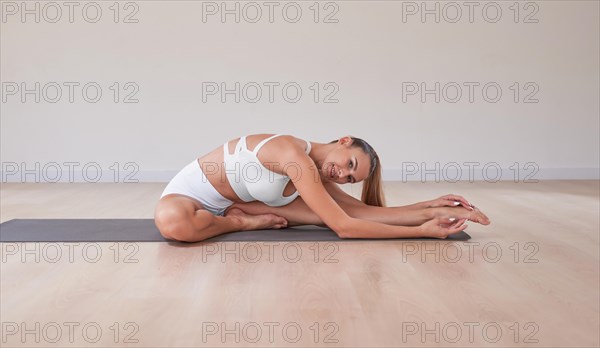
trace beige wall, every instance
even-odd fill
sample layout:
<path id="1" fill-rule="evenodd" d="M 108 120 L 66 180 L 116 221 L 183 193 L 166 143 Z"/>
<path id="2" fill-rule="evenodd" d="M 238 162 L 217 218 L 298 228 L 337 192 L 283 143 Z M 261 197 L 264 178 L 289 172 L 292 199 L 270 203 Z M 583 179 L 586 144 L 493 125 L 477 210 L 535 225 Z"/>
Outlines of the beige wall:
<path id="1" fill-rule="evenodd" d="M 599 6 L 597 1 L 553 1 L 521 2 L 517 15 L 512 1 L 475 2 L 471 21 L 466 3 L 427 2 L 428 9 L 440 5 L 440 24 L 431 13 L 422 20 L 418 2 L 384 1 L 342 1 L 320 4 L 317 24 L 314 1 L 273 2 L 273 23 L 269 23 L 269 3 L 227 2 L 228 9 L 240 5 L 240 24 L 231 13 L 222 21 L 219 12 L 211 16 L 214 3 L 195 1 L 143 1 L 120 4 L 118 15 L 112 1 L 78 2 L 70 24 L 69 9 L 63 2 L 26 2 L 30 12 L 23 21 L 21 2 L 2 1 L 1 46 L 2 112 L 1 121 L 3 181 L 21 181 L 21 169 L 47 168 L 40 179 L 57 168 L 68 178 L 68 162 L 74 162 L 74 175 L 81 181 L 82 166 L 95 163 L 103 172 L 102 181 L 112 181 L 115 161 L 124 174 L 139 170 L 133 178 L 143 181 L 167 181 L 188 162 L 228 140 L 246 133 L 287 133 L 315 141 L 327 141 L 347 133 L 369 140 L 381 155 L 386 180 L 420 180 L 422 171 L 413 166 L 424 162 L 429 169 L 455 162 L 467 181 L 470 161 L 476 163 L 473 175 L 481 180 L 483 165 L 491 166 L 487 178 L 495 177 L 495 166 L 503 168 L 503 179 L 513 179 L 515 162 L 521 167 L 520 181 L 537 169 L 532 178 L 598 178 L 599 156 Z M 236 81 L 247 88 L 237 104 L 232 93 L 223 104 L 220 93 L 202 96 L 211 82 L 233 89 Z M 303 95 L 295 104 L 282 97 L 283 85 L 300 86 Z M 438 81 L 440 103 L 435 103 L 435 94 L 410 93 L 415 85 L 433 90 Z M 90 82 L 86 97 L 94 99 L 96 85 L 103 94 L 96 103 L 83 99 L 82 87 Z M 255 97 L 256 85 L 261 86 L 262 98 L 256 103 L 247 101 Z M 269 83 L 275 83 L 273 102 L 269 102 Z M 39 81 L 39 91 L 26 95 L 21 88 L 34 89 Z M 256 5 L 262 10 L 262 17 L 254 24 Z M 318 103 L 314 101 L 314 83 L 319 83 Z M 54 103 L 50 102 L 55 96 L 58 85 L 63 95 Z M 297 22 L 292 24 L 297 7 L 303 11 Z M 497 86 L 502 90 L 501 98 L 493 103 Z M 463 16 L 452 24 L 458 6 Z M 458 85 L 463 96 L 453 104 Z M 69 84 L 73 84 L 73 103 L 69 102 Z M 323 103 L 332 92 L 337 102 Z M 24 162 L 17 175 L 6 175 Z M 469 102 L 469 84 L 473 85 L 473 101 Z M 102 9 L 102 16 L 94 23 L 97 8 Z M 123 103 L 129 94 L 138 102 Z M 295 97 L 294 88 L 289 88 L 287 98 Z M 494 24 L 497 7 L 503 12 Z M 528 95 L 537 102 L 524 103 Z M 28 175 L 26 182 L 34 182 L 34 175 Z M 519 92 L 515 103 L 515 82 Z M 281 15 L 285 5 L 288 17 Z M 86 5 L 87 18 L 81 14 Z M 483 86 L 489 86 L 484 98 Z M 123 168 L 130 161 L 135 166 Z"/>

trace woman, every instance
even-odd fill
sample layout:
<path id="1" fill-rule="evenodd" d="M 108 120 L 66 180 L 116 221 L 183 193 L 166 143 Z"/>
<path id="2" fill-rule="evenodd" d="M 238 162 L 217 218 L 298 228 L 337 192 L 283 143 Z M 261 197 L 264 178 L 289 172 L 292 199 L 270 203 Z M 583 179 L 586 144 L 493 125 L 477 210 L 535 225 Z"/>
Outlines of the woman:
<path id="1" fill-rule="evenodd" d="M 289 135 L 254 134 L 232 140 L 187 165 L 167 185 L 155 209 L 155 223 L 164 238 L 194 243 L 228 232 L 261 229 L 275 229 L 308 224 L 330 227 L 340 238 L 397 238 L 426 237 L 443 238 L 466 229 L 468 219 L 488 226 L 490 220 L 461 196 L 447 195 L 434 200 L 398 207 L 385 207 L 381 181 L 381 165 L 378 156 L 371 146 L 362 139 L 346 136 L 326 144 L 306 141 Z M 357 200 L 340 189 L 336 184 L 353 183 L 364 181 L 361 200 Z"/>

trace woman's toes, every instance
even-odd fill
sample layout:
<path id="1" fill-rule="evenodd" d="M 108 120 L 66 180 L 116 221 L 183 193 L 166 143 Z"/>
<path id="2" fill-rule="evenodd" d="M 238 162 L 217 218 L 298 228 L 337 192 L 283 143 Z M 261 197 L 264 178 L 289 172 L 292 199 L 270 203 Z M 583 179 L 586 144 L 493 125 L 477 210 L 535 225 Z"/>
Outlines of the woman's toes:
<path id="1" fill-rule="evenodd" d="M 483 224 L 488 225 L 491 223 L 491 222 L 489 218 L 488 217 L 484 215 L 484 219 L 485 223 Z"/>
<path id="2" fill-rule="evenodd" d="M 484 225 L 489 225 L 490 223 L 490 221 L 488 217 L 479 210 L 477 209 L 474 211 L 476 212 L 477 222 L 478 222 Z"/>
<path id="3" fill-rule="evenodd" d="M 284 218 L 279 216 L 273 215 L 275 216 L 275 220 L 277 224 L 282 225 L 283 225 L 287 224 L 287 220 Z"/>

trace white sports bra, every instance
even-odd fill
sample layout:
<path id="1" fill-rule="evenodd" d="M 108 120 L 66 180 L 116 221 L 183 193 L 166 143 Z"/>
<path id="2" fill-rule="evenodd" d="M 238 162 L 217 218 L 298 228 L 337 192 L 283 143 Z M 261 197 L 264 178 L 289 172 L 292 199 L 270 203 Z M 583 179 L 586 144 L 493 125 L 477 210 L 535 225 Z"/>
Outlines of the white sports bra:
<path id="1" fill-rule="evenodd" d="M 270 206 L 281 206 L 289 204 L 299 195 L 298 190 L 289 196 L 283 196 L 284 190 L 290 179 L 289 177 L 272 171 L 267 168 L 258 160 L 257 155 L 260 149 L 265 143 L 282 134 L 277 134 L 263 140 L 255 147 L 253 151 L 248 150 L 246 142 L 246 136 L 242 136 L 237 143 L 233 154 L 229 154 L 228 143 L 224 143 L 224 161 L 226 176 L 232 188 L 239 198 L 245 202 L 258 200 Z M 311 143 L 307 141 L 306 155 L 311 151 Z M 281 168 L 286 164 L 276 164 Z"/>

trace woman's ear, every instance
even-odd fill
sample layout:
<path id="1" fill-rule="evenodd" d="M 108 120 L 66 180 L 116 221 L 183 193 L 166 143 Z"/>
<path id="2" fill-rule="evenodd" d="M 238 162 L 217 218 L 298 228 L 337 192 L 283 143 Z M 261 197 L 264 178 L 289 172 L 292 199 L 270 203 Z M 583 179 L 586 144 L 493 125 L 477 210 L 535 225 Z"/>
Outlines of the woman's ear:
<path id="1" fill-rule="evenodd" d="M 351 136 L 345 136 L 339 139 L 339 143 L 342 145 L 348 145 L 352 144 L 353 141 Z"/>

